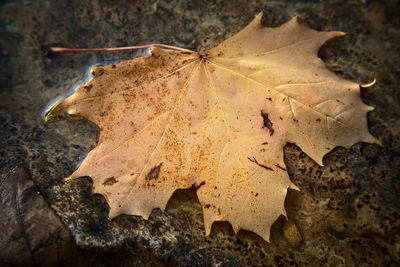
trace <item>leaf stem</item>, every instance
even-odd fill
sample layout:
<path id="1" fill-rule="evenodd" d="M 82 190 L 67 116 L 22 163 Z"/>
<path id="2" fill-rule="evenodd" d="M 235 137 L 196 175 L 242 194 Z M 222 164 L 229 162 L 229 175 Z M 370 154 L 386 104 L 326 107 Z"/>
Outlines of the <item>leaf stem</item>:
<path id="1" fill-rule="evenodd" d="M 174 46 L 162 44 L 148 44 L 150 45 L 134 46 L 123 47 L 105 48 L 74 48 L 54 47 L 48 47 L 47 49 L 52 52 L 94 52 L 105 51 L 103 52 L 115 51 L 132 50 L 143 49 L 156 46 L 157 47 L 162 47 L 164 48 L 176 50 L 184 52 L 190 52 L 190 53 L 194 52 L 194 51 Z"/>

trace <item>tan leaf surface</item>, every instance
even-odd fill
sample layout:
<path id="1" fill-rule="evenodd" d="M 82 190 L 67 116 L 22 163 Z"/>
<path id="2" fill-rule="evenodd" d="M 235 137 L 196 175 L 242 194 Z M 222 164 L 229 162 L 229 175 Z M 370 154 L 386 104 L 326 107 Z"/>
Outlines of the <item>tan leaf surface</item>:
<path id="1" fill-rule="evenodd" d="M 296 143 L 302 150 L 322 166 L 322 157 L 336 146 L 348 147 L 358 141 L 371 142 L 375 141 L 367 129 L 366 113 L 373 109 L 361 102 L 359 85 L 341 78 L 326 69 L 323 62 L 317 57 L 318 48 L 327 40 L 342 34 L 338 32 L 318 32 L 299 25 L 296 18 L 277 28 L 266 28 L 261 25 L 261 13 L 246 28 L 203 55 L 194 53 L 153 48 L 150 56 L 125 61 L 112 65 L 93 68 L 94 78 L 53 109 L 50 114 L 56 115 L 61 112 L 83 116 L 99 125 L 101 131 L 98 146 L 92 150 L 73 176 L 90 176 L 94 183 L 94 191 L 105 196 L 111 208 L 110 217 L 125 214 L 139 215 L 147 219 L 154 208 L 165 209 L 167 202 L 175 190 L 195 186 L 203 209 L 206 234 L 210 233 L 211 226 L 214 221 L 229 221 L 236 233 L 239 229 L 251 230 L 268 241 L 271 225 L 279 215 L 284 214 L 284 201 L 288 188 L 298 189 L 289 179 L 283 159 L 283 146 L 289 142 Z"/>

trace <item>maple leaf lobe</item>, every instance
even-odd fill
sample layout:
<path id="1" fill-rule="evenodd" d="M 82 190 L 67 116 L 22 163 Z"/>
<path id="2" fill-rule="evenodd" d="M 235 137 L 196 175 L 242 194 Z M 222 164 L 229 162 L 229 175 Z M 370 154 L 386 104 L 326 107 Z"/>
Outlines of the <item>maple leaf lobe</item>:
<path id="1" fill-rule="evenodd" d="M 266 28 L 261 25 L 262 12 L 245 29 L 202 55 L 195 53 L 167 50 L 153 47 L 151 56 L 124 61 L 113 65 L 94 68 L 95 77 L 52 110 L 53 114 L 64 112 L 81 115 L 98 124 L 100 128 L 99 142 L 75 172 L 73 177 L 88 176 L 93 178 L 94 192 L 105 195 L 110 207 L 110 218 L 123 213 L 139 215 L 147 219 L 154 208 L 164 209 L 169 199 L 175 190 L 194 186 L 203 210 L 205 229 L 209 235 L 213 221 L 230 221 L 235 232 L 241 229 L 251 230 L 268 241 L 271 226 L 278 216 L 285 213 L 284 202 L 288 188 L 298 189 L 289 179 L 283 160 L 283 148 L 288 142 L 295 143 L 307 154 L 322 166 L 322 157 L 336 146 L 349 146 L 358 141 L 373 142 L 373 137 L 368 133 L 366 115 L 372 108 L 362 103 L 358 84 L 342 79 L 326 69 L 323 63 L 317 56 L 318 49 L 326 40 L 338 36 L 338 32 L 318 32 L 298 24 L 296 18 L 277 28 Z"/>

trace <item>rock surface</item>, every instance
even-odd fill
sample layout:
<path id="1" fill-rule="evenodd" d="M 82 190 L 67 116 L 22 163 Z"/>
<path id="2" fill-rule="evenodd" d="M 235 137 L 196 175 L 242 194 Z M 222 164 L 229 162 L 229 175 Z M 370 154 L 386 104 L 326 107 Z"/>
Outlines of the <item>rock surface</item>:
<path id="1" fill-rule="evenodd" d="M 71 258 L 79 265 L 81 259 L 94 264 L 129 266 L 142 265 L 254 265 L 333 265 L 338 266 L 387 265 L 400 263 L 400 120 L 400 78 L 399 74 L 400 48 L 400 7 L 396 1 L 243 1 L 217 1 L 212 4 L 207 1 L 78 1 L 25 1 L 5 1 L 0 4 L 1 57 L 0 96 L 0 155 L 1 181 L 5 180 L 9 172 L 17 166 L 28 164 L 40 192 L 69 229 L 81 251 Z M 43 47 L 49 45 L 72 47 L 110 47 L 145 44 L 159 42 L 201 51 L 213 47 L 245 26 L 261 9 L 265 11 L 265 26 L 278 26 L 297 14 L 301 22 L 317 30 L 339 30 L 347 32 L 346 36 L 332 40 L 322 47 L 319 54 L 330 69 L 345 78 L 361 83 L 368 83 L 376 76 L 377 85 L 363 90 L 363 101 L 377 108 L 368 115 L 370 132 L 382 141 L 383 146 L 362 143 L 356 144 L 350 149 L 338 148 L 324 157 L 324 166 L 320 167 L 295 146 L 288 143 L 285 149 L 285 162 L 291 179 L 302 191 L 290 191 L 286 200 L 288 215 L 300 232 L 302 241 L 297 248 L 290 245 L 282 233 L 285 218 L 281 218 L 274 224 L 270 244 L 250 232 L 242 231 L 236 237 L 228 223 L 215 223 L 210 237 L 204 235 L 201 209 L 193 189 L 177 191 L 169 203 L 165 214 L 156 209 L 148 222 L 136 216 L 120 216 L 111 221 L 107 220 L 108 207 L 102 195 L 91 195 L 91 179 L 86 177 L 70 181 L 64 180 L 96 144 L 99 132 L 95 125 L 79 118 L 66 116 L 58 117 L 45 125 L 42 114 L 48 104 L 69 92 L 77 84 L 85 80 L 90 66 L 110 63 L 142 55 L 143 51 L 135 52 L 50 54 Z"/>

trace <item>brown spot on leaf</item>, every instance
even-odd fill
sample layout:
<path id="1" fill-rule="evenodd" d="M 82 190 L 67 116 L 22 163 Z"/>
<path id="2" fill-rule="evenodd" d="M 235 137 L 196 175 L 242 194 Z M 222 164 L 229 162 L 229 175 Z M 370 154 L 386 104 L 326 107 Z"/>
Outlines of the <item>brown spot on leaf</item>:
<path id="1" fill-rule="evenodd" d="M 110 186 L 118 182 L 117 178 L 116 180 L 115 177 L 111 176 L 113 177 L 110 177 L 106 179 L 105 180 L 103 183 L 104 186 Z"/>
<path id="2" fill-rule="evenodd" d="M 267 128 L 269 132 L 270 136 L 272 136 L 274 132 L 274 129 L 272 127 L 273 125 L 269 118 L 267 113 L 264 113 L 261 109 L 261 115 L 263 118 L 263 128 Z"/>
<path id="3" fill-rule="evenodd" d="M 91 88 L 92 90 L 93 84 L 89 84 L 91 85 L 87 85 L 82 88 L 86 89 L 87 92 L 90 92 Z"/>
<path id="4" fill-rule="evenodd" d="M 157 165 L 151 169 L 149 173 L 146 175 L 146 179 L 149 180 L 157 179 L 159 175 L 161 167 L 163 163 L 159 163 L 161 164 Z"/>

